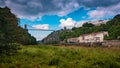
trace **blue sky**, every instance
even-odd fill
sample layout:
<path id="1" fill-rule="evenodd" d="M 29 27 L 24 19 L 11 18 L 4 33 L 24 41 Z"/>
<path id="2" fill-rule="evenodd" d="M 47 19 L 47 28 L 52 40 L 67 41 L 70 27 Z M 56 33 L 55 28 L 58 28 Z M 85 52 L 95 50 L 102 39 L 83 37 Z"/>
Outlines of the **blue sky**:
<path id="1" fill-rule="evenodd" d="M 114 17 L 115 15 L 120 13 L 120 0 L 103 0 L 105 1 L 97 0 L 0 0 L 0 7 L 4 7 L 6 6 L 10 8 L 12 13 L 14 13 L 20 20 L 20 24 L 23 28 L 24 24 L 27 24 L 32 27 L 27 27 L 30 28 L 39 29 L 43 29 L 47 30 L 48 29 L 59 30 L 63 28 L 64 27 L 72 28 L 73 27 L 80 27 L 82 23 L 83 22 L 87 21 L 94 20 L 108 19 Z M 31 31 L 30 29 L 29 33 L 35 37 L 38 39 L 36 40 L 40 40 L 47 36 L 47 35 L 51 33 L 51 31 L 47 32 L 48 31 Z"/>

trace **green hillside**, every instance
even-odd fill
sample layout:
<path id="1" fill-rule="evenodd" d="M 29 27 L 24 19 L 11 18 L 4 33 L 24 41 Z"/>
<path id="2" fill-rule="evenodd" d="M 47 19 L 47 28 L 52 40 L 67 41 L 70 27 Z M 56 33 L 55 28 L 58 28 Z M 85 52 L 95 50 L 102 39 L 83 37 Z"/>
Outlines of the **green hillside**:
<path id="1" fill-rule="evenodd" d="M 19 21 L 19 19 L 12 13 L 11 12 L 9 8 L 7 7 L 3 8 L 0 8 L 0 55 L 3 54 L 9 54 L 7 55 L 11 54 L 15 54 L 16 53 L 18 49 L 20 49 L 19 45 L 20 46 L 22 44 L 26 45 L 31 44 L 36 44 L 36 39 L 32 36 L 29 34 L 27 30 L 22 28 L 23 27 L 20 27 L 18 23 Z"/>
<path id="2" fill-rule="evenodd" d="M 6 8 L 0 8 L 0 43 L 4 44 L 7 43 L 14 43 L 29 44 L 35 44 L 36 43 L 36 39 L 28 33 L 28 31 L 20 27 L 18 23 L 19 21 L 19 19 L 12 13 L 11 12 L 9 8 L 5 7 Z"/>
<path id="3" fill-rule="evenodd" d="M 120 36 L 120 15 L 119 14 L 117 15 L 112 19 L 110 20 L 105 24 L 102 24 L 98 26 L 96 26 L 93 24 L 87 22 L 82 25 L 82 27 L 75 27 L 70 30 L 71 29 L 57 31 L 55 31 L 60 33 L 54 36 L 60 37 L 58 38 L 60 39 L 56 39 L 60 42 L 61 41 L 65 41 L 69 38 L 76 37 L 80 36 L 82 34 L 86 34 L 94 32 L 104 31 L 108 31 L 109 35 L 109 36 L 104 38 L 107 40 L 110 40 L 117 39 L 118 36 Z M 53 34 L 55 34 L 55 32 L 51 33 L 49 36 L 48 34 L 48 38 L 47 36 L 46 39 L 53 38 Z"/>

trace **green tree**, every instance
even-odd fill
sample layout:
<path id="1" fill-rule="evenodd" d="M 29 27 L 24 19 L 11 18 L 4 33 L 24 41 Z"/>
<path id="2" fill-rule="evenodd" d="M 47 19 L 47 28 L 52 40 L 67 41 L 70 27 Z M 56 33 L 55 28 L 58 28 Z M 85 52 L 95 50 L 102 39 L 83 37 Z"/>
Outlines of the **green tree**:
<path id="1" fill-rule="evenodd" d="M 94 25 L 94 24 L 86 22 L 87 23 L 85 23 L 81 26 L 86 27 L 93 27 Z"/>
<path id="2" fill-rule="evenodd" d="M 31 44 L 33 42 L 34 44 L 36 41 L 36 39 L 31 36 L 28 32 L 28 31 L 24 29 L 19 26 L 18 25 L 19 20 L 15 15 L 11 13 L 9 8 L 7 7 L 3 8 L 0 8 L 0 38 L 1 42 L 8 43 L 16 43 L 27 44 Z M 33 41 L 34 39 L 34 42 Z"/>

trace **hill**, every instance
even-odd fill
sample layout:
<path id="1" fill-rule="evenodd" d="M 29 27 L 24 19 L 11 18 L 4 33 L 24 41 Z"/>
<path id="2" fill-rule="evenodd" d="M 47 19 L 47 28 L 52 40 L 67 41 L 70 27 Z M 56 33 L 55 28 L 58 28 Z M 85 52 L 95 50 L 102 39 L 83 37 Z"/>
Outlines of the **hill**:
<path id="1" fill-rule="evenodd" d="M 11 12 L 9 8 L 7 7 L 3 8 L 0 8 L 0 43 L 3 44 L 10 43 L 14 43 L 29 44 L 36 44 L 36 39 L 28 33 L 28 31 L 20 27 L 18 23 L 19 21 L 19 19 L 12 13 Z"/>
<path id="2" fill-rule="evenodd" d="M 52 33 L 45 38 L 44 41 L 46 41 L 46 39 L 53 42 L 55 41 L 50 39 L 50 38 L 54 38 L 54 36 L 60 38 L 56 40 L 60 43 L 61 41 L 66 42 L 66 41 L 68 38 L 77 37 L 81 35 L 82 34 L 86 34 L 94 32 L 107 31 L 108 31 L 109 35 L 109 36 L 104 38 L 107 40 L 111 40 L 116 39 L 120 36 L 120 15 L 119 14 L 117 15 L 112 19 L 108 21 L 104 21 L 98 20 L 97 22 L 103 22 L 105 23 L 101 24 L 103 23 L 99 24 L 99 25 L 98 27 L 98 23 L 97 24 L 97 25 L 96 27 L 95 21 L 91 22 L 87 22 L 82 25 L 82 27 L 75 27 L 70 30 L 71 29 L 57 31 L 55 32 Z M 58 34 L 55 33 L 57 32 Z M 47 43 L 49 43 L 48 41 Z"/>

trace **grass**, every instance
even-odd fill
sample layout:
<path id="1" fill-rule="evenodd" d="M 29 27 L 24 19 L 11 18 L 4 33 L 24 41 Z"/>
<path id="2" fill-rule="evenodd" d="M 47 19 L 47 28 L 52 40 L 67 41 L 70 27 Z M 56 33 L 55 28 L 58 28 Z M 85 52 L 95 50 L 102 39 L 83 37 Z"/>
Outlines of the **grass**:
<path id="1" fill-rule="evenodd" d="M 71 47 L 66 46 L 68 47 L 62 46 L 39 46 L 35 45 L 37 46 L 23 46 L 21 50 L 19 50 L 17 54 L 10 56 L 8 56 L 4 55 L 0 56 L 0 68 L 120 68 L 120 49 L 118 48 L 103 48 L 99 47 L 97 48 L 81 47 L 69 46 Z"/>

